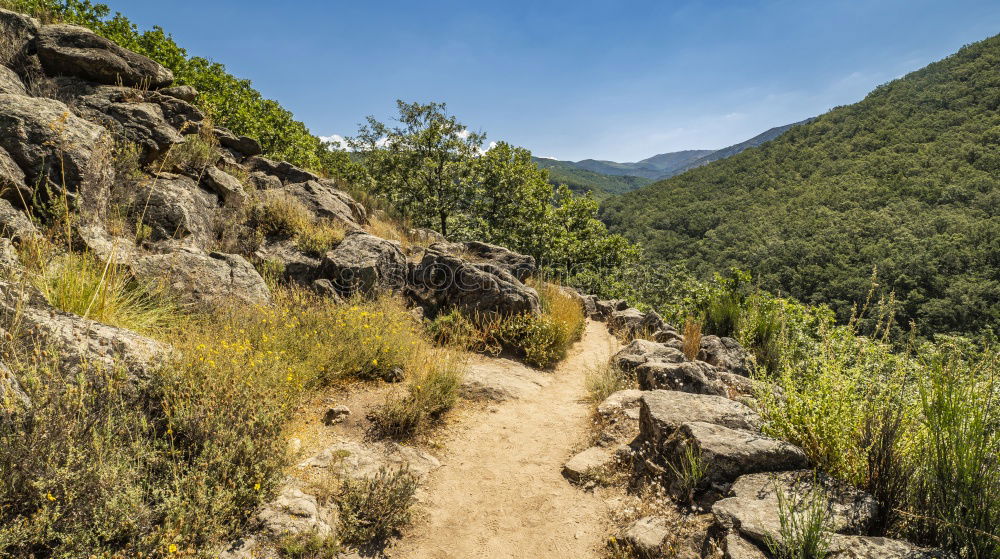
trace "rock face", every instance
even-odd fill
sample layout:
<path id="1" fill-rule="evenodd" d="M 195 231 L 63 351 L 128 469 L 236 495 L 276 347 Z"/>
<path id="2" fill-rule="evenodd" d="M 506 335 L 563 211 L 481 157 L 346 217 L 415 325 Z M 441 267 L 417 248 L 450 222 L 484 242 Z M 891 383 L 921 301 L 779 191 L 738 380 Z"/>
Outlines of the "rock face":
<path id="1" fill-rule="evenodd" d="M 33 18 L 11 11 L 0 9 L 0 66 L 5 65 L 20 71 L 26 64 L 26 60 L 30 46 L 37 35 L 40 26 L 38 21 Z"/>
<path id="2" fill-rule="evenodd" d="M 182 302 L 207 305 L 220 304 L 232 298 L 251 304 L 265 304 L 270 301 L 271 293 L 263 279 L 250 263 L 240 256 L 215 252 L 207 253 L 196 248 L 182 247 L 170 253 L 142 255 L 128 265 L 132 273 L 140 278 L 161 280 L 181 297 Z"/>
<path id="3" fill-rule="evenodd" d="M 413 267 L 408 278 L 408 294 L 432 316 L 443 309 L 458 308 L 468 316 L 482 316 L 513 315 L 525 313 L 537 313 L 539 309 L 538 294 L 505 270 L 490 263 L 472 263 L 461 258 L 438 251 L 431 246 L 424 254 L 420 262 Z"/>
<path id="4" fill-rule="evenodd" d="M 19 95 L 23 96 L 27 94 L 23 83 L 17 74 L 5 66 L 0 65 L 0 94 L 4 94 Z"/>
<path id="5" fill-rule="evenodd" d="M 20 168 L 28 185 L 47 184 L 56 192 L 62 192 L 64 187 L 70 193 L 80 192 L 92 186 L 96 188 L 105 172 L 108 138 L 103 128 L 73 115 L 66 105 L 56 100 L 15 95 L 0 95 L 0 146 Z"/>
<path id="6" fill-rule="evenodd" d="M 38 234 L 37 228 L 28 218 L 25 213 L 16 209 L 6 200 L 0 198 L 0 233 L 3 237 L 18 241 L 34 237 Z"/>
<path id="7" fill-rule="evenodd" d="M 463 243 L 465 250 L 475 258 L 488 261 L 502 268 L 520 281 L 524 281 L 536 271 L 535 259 L 531 256 L 519 254 L 499 246 L 481 242 L 471 241 Z"/>
<path id="8" fill-rule="evenodd" d="M 954 555 L 938 550 L 922 548 L 906 542 L 882 537 L 832 535 L 829 547 L 829 558 L 834 559 L 954 559 Z"/>
<path id="9" fill-rule="evenodd" d="M 667 540 L 673 533 L 666 518 L 660 517 L 643 517 L 631 524 L 625 533 L 625 541 L 644 559 L 654 559 L 661 557 L 662 547 Z"/>
<path id="10" fill-rule="evenodd" d="M 173 80 L 172 72 L 146 57 L 127 50 L 85 28 L 73 25 L 48 25 L 42 27 L 38 34 L 36 49 L 38 56 L 48 74 L 73 76 L 108 85 L 120 84 L 131 87 L 147 87 L 155 89 L 169 85 Z"/>
<path id="11" fill-rule="evenodd" d="M 353 231 L 335 248 L 323 257 L 321 267 L 321 275 L 332 282 L 337 291 L 345 295 L 357 293 L 369 296 L 386 291 L 402 289 L 405 283 L 407 267 L 406 259 L 398 243 L 382 239 L 361 231 Z"/>
<path id="12" fill-rule="evenodd" d="M 648 362 L 667 363 L 680 363 L 686 360 L 684 356 L 678 349 L 644 339 L 635 339 L 613 356 L 612 361 L 621 371 L 633 371 L 639 366 Z"/>
<path id="13" fill-rule="evenodd" d="M 667 463 L 673 465 L 671 472 L 682 471 L 688 455 L 697 456 L 705 472 L 699 483 L 701 489 L 726 487 L 740 476 L 753 473 L 801 469 L 809 466 L 809 462 L 802 450 L 788 443 L 755 433 L 702 422 L 683 423 L 664 443 L 662 455 Z M 680 494 L 684 489 L 679 486 L 680 480 L 674 479 L 674 492 Z"/>
<path id="14" fill-rule="evenodd" d="M 145 163 L 151 162 L 165 153 L 174 145 L 182 143 L 184 138 L 167 119 L 160 105 L 145 100 L 144 95 L 125 87 L 102 86 L 90 89 L 91 93 L 78 97 L 74 102 L 75 108 L 91 121 L 99 122 L 116 136 L 139 145 L 143 151 Z"/>
<path id="15" fill-rule="evenodd" d="M 311 180 L 286 186 L 284 191 L 304 204 L 317 217 L 336 220 L 349 228 L 359 228 L 367 222 L 367 215 L 364 208 L 345 193 L 330 185 L 328 181 L 319 181 Z"/>
<path id="16" fill-rule="evenodd" d="M 747 377 L 752 371 L 753 362 L 750 356 L 734 338 L 711 336 L 701 337 L 700 348 L 697 358 L 710 364 L 721 370 Z"/>
<path id="17" fill-rule="evenodd" d="M 755 432 L 759 431 L 760 417 L 747 406 L 720 396 L 702 395 L 663 390 L 655 390 L 644 393 L 640 400 L 640 424 L 641 436 L 652 445 L 656 451 L 660 451 L 664 442 L 684 423 L 695 422 L 702 422 Z"/>

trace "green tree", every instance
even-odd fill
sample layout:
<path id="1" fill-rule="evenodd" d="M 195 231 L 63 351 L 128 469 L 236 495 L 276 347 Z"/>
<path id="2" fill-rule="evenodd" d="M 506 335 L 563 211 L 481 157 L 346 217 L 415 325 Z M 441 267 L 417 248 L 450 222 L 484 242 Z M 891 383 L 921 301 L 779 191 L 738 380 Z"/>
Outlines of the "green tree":
<path id="1" fill-rule="evenodd" d="M 362 154 L 364 166 L 371 177 L 375 194 L 383 196 L 393 204 L 399 212 L 423 226 L 437 227 L 440 233 L 447 236 L 450 222 L 473 195 L 474 159 L 480 152 L 485 134 L 471 132 L 453 116 L 448 114 L 445 103 L 409 103 L 397 101 L 398 114 L 397 125 L 391 127 L 369 116 L 357 136 L 349 140 L 349 145 Z"/>

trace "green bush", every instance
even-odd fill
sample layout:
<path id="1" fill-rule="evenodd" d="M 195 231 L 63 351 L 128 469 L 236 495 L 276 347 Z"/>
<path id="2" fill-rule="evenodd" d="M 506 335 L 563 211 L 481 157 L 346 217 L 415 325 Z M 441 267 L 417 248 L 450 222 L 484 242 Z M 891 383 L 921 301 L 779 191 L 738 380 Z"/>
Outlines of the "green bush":
<path id="1" fill-rule="evenodd" d="M 341 529 L 340 536 L 344 543 L 361 548 L 381 544 L 409 522 L 411 516 L 410 509 L 415 502 L 416 478 L 406 470 L 391 471 L 383 469 L 372 478 L 354 479 L 345 479 L 337 499 L 340 510 Z"/>
<path id="2" fill-rule="evenodd" d="M 388 397 L 385 403 L 370 414 L 376 434 L 397 439 L 406 439 L 412 437 L 453 407 L 457 401 L 462 377 L 461 363 L 457 359 L 457 355 L 449 358 L 436 358 L 437 363 L 441 366 L 431 367 L 410 377 L 405 395 Z"/>

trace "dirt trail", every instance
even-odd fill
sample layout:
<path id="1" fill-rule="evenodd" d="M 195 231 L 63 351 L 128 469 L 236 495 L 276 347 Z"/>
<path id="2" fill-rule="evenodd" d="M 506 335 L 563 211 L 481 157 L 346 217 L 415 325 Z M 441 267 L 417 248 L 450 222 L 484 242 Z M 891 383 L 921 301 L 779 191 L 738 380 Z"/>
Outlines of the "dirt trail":
<path id="1" fill-rule="evenodd" d="M 395 559 L 483 559 L 506 558 L 528 559 L 597 558 L 597 549 L 605 535 L 606 506 L 601 498 L 571 485 L 561 475 L 562 465 L 586 438 L 589 420 L 588 405 L 584 403 L 586 371 L 605 362 L 618 345 L 602 323 L 590 322 L 581 341 L 574 345 L 569 356 L 554 372 L 536 372 L 510 361 L 508 367 L 522 369 L 513 372 L 539 375 L 543 387 L 518 399 L 497 404 L 490 410 L 468 414 L 451 427 L 439 457 L 444 465 L 426 484 L 420 519 L 388 554 Z"/>

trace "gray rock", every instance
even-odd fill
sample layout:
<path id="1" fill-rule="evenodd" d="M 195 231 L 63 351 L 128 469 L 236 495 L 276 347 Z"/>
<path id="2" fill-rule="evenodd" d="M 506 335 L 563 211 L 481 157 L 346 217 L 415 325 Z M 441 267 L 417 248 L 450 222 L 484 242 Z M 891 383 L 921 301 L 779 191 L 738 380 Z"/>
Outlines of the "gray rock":
<path id="1" fill-rule="evenodd" d="M 610 300 L 597 300 L 596 303 L 597 313 L 606 320 L 610 317 L 612 312 L 617 311 L 624 311 L 629 307 L 626 301 L 618 299 L 614 299 Z"/>
<path id="2" fill-rule="evenodd" d="M 249 177 L 249 181 L 255 190 L 262 191 L 278 189 L 282 187 L 282 182 L 276 177 L 259 171 L 250 173 Z"/>
<path id="3" fill-rule="evenodd" d="M 651 339 L 659 343 L 668 344 L 679 349 L 682 347 L 683 337 L 676 329 L 668 325 L 665 325 L 651 335 Z"/>
<path id="4" fill-rule="evenodd" d="M 321 259 L 306 254 L 296 246 L 295 241 L 289 239 L 264 243 L 253 255 L 260 261 L 280 263 L 283 271 L 283 278 L 304 285 L 313 285 L 318 291 L 330 296 L 335 295 L 339 297 L 332 282 L 325 279 L 318 279 L 322 262 Z M 324 284 L 315 284 L 320 281 Z"/>
<path id="5" fill-rule="evenodd" d="M 247 158 L 243 163 L 249 170 L 259 172 L 276 177 L 285 185 L 300 183 L 311 181 L 319 182 L 322 180 L 319 176 L 299 168 L 285 161 L 278 162 L 262 157 L 258 155 Z"/>
<path id="6" fill-rule="evenodd" d="M 185 176 L 162 173 L 140 185 L 138 191 L 134 209 L 141 217 L 143 223 L 151 228 L 150 240 L 155 241 L 170 239 L 189 239 L 197 246 L 206 246 L 212 238 L 213 216 L 219 204 L 218 198 L 213 194 L 199 188 L 193 180 Z"/>
<path id="7" fill-rule="evenodd" d="M 47 182 L 55 192 L 62 192 L 64 186 L 68 193 L 103 200 L 102 189 L 109 171 L 106 162 L 109 143 L 107 133 L 103 128 L 74 115 L 66 105 L 55 100 L 14 95 L 0 95 L 0 146 L 24 173 L 26 184 L 31 185 Z"/>
<path id="8" fill-rule="evenodd" d="M 332 425 L 344 421 L 351 413 L 350 409 L 344 405 L 340 405 L 329 408 L 325 413 L 323 419 L 323 423 L 327 425 Z"/>
<path id="9" fill-rule="evenodd" d="M 594 295 L 583 295 L 584 309 L 587 317 L 593 319 L 598 319 L 598 313 L 596 303 L 598 298 Z"/>
<path id="10" fill-rule="evenodd" d="M 182 143 L 184 139 L 172 124 L 168 122 L 161 105 L 145 100 L 146 95 L 125 87 L 101 86 L 99 87 L 85 87 L 89 92 L 76 98 L 73 103 L 78 112 L 92 122 L 98 122 L 117 137 L 136 144 L 143 149 L 144 162 L 151 162 L 165 153 L 174 145 Z M 71 82 L 66 88 L 80 89 L 79 83 Z"/>
<path id="11" fill-rule="evenodd" d="M 163 94 L 190 103 L 194 103 L 197 97 L 198 91 L 194 87 L 186 85 L 181 85 L 179 86 L 167 87 L 158 91 Z"/>
<path id="12" fill-rule="evenodd" d="M 236 300 L 251 304 L 265 304 L 271 301 L 271 293 L 263 279 L 250 263 L 240 256 L 215 252 L 208 253 L 192 247 L 182 247 L 169 253 L 144 255 L 129 264 L 130 271 L 137 277 L 162 281 L 177 295 L 182 302 L 203 305 L 216 305 L 231 300 Z"/>
<path id="13" fill-rule="evenodd" d="M 24 173 L 18 165 L 3 148 L 0 148 L 0 197 L 17 202 L 23 205 L 31 200 L 32 190 L 26 185 Z"/>
<path id="14" fill-rule="evenodd" d="M 18 69 L 24 67 L 31 53 L 31 46 L 38 33 L 41 24 L 35 19 L 16 12 L 0 9 L 0 65 Z"/>
<path id="15" fill-rule="evenodd" d="M 21 96 L 27 95 L 24 85 L 19 76 L 12 70 L 0 64 L 0 94 L 22 95 Z"/>
<path id="16" fill-rule="evenodd" d="M 640 400 L 644 392 L 640 390 L 629 389 L 615 392 L 608 396 L 602 403 L 598 405 L 597 411 L 602 416 L 610 416 L 619 413 L 624 413 L 627 415 L 634 415 L 635 420 L 639 418 L 639 414 Z"/>
<path id="17" fill-rule="evenodd" d="M 666 464 L 670 464 L 674 468 L 668 468 L 668 477 L 674 478 L 673 471 L 682 471 L 689 452 L 699 457 L 704 469 L 704 475 L 700 482 L 699 490 L 726 486 L 745 474 L 799 469 L 808 467 L 809 461 L 802 450 L 786 442 L 755 433 L 702 422 L 692 422 L 681 425 L 663 444 L 662 457 Z M 682 487 L 682 480 L 672 479 L 668 486 L 675 495 L 683 496 L 687 488 Z"/>
<path id="18" fill-rule="evenodd" d="M 332 508 L 321 507 L 318 503 L 316 497 L 305 493 L 294 487 L 284 487 L 274 501 L 266 505 L 257 516 L 264 526 L 266 531 L 275 536 L 302 534 L 314 534 L 320 537 L 328 537 L 335 535 L 339 522 L 336 510 Z"/>
<path id="19" fill-rule="evenodd" d="M 923 548 L 903 541 L 880 537 L 852 536 L 835 534 L 831 536 L 828 549 L 830 559 L 954 559 L 953 555 L 940 550 Z"/>
<path id="20" fill-rule="evenodd" d="M 19 328 L 15 331 L 0 334 L 14 336 L 17 342 L 33 348 L 38 342 L 43 347 L 58 350 L 60 365 L 68 372 L 98 369 L 109 370 L 119 365 L 123 366 L 133 375 L 139 378 L 148 378 L 154 371 L 165 363 L 170 353 L 168 346 L 128 330 L 107 325 L 72 314 L 56 310 L 48 304 L 40 293 L 25 285 L 0 282 L 0 311 L 8 316 L 18 316 Z"/>
<path id="21" fill-rule="evenodd" d="M 0 238 L 0 277 L 5 277 L 11 279 L 15 279 L 20 278 L 23 271 L 23 267 L 20 261 L 18 253 L 11 240 L 7 238 Z"/>
<path id="22" fill-rule="evenodd" d="M 408 277 L 408 295 L 432 314 L 450 308 L 458 308 L 468 316 L 505 316 L 539 312 L 539 300 L 536 291 L 526 286 L 503 268 L 488 262 L 473 263 L 462 258 L 438 251 L 432 246 L 424 254 L 420 262 L 413 266 Z"/>
<path id="23" fill-rule="evenodd" d="M 577 454 L 565 463 L 562 472 L 565 477 L 571 481 L 578 483 L 586 481 L 588 475 L 597 471 L 603 470 L 613 466 L 616 461 L 615 455 L 613 451 L 607 448 L 599 447 L 591 447 Z"/>
<path id="24" fill-rule="evenodd" d="M 219 127 L 215 127 L 213 131 L 214 135 L 222 146 L 232 150 L 244 156 L 255 156 L 262 153 L 262 149 L 259 143 L 255 140 L 246 136 L 238 136 L 227 129 Z"/>
<path id="25" fill-rule="evenodd" d="M 732 485 L 730 492 L 732 496 L 715 503 L 711 508 L 717 523 L 721 528 L 739 532 L 743 537 L 765 546 L 771 541 L 780 541 L 781 536 L 778 492 L 784 495 L 789 507 L 793 505 L 802 506 L 815 498 L 823 500 L 827 516 L 827 526 L 831 532 L 847 534 L 864 533 L 870 525 L 877 509 L 877 504 L 872 497 L 844 483 L 808 470 L 774 473 L 755 473 L 742 476 Z"/>
<path id="26" fill-rule="evenodd" d="M 346 295 L 357 293 L 369 296 L 388 291 L 403 289 L 407 267 L 406 260 L 398 243 L 379 238 L 362 231 L 351 231 L 340 244 L 322 258 L 321 276 L 331 281 L 339 293 Z"/>
<path id="27" fill-rule="evenodd" d="M 655 390 L 644 393 L 640 400 L 640 435 L 658 451 L 662 448 L 662 444 L 684 423 L 693 422 L 702 422 L 755 432 L 759 431 L 761 420 L 758 414 L 745 405 L 720 396 L 693 394 L 663 390 Z"/>
<path id="28" fill-rule="evenodd" d="M 459 390 L 463 398 L 471 400 L 482 400 L 498 402 L 523 398 L 529 394 L 538 392 L 543 385 L 542 377 L 538 371 L 530 369 L 519 363 L 505 359 L 495 359 L 486 362 L 478 363 L 473 367 L 469 367 L 464 374 Z"/>
<path id="29" fill-rule="evenodd" d="M 201 179 L 201 185 L 208 190 L 218 195 L 223 201 L 226 206 L 234 208 L 241 207 L 245 202 L 248 196 L 242 184 L 238 179 L 212 165 L 206 169 L 204 174 Z"/>
<path id="30" fill-rule="evenodd" d="M 535 259 L 530 256 L 517 253 L 500 246 L 476 241 L 464 242 L 464 250 L 474 258 L 490 262 L 502 268 L 522 282 L 535 273 L 536 269 Z"/>
<path id="31" fill-rule="evenodd" d="M 642 364 L 635 369 L 640 388 L 644 390 L 652 390 L 661 389 L 700 394 L 728 396 L 726 388 L 716 377 L 714 367 L 706 363 L 685 361 L 681 362 L 669 362 L 655 361 Z"/>
<path id="32" fill-rule="evenodd" d="M 752 372 L 753 360 L 736 340 L 732 338 L 709 335 L 701 337 L 698 359 L 714 366 L 721 370 L 744 376 L 748 376 Z"/>
<path id="33" fill-rule="evenodd" d="M 609 330 L 615 334 L 627 336 L 636 330 L 639 324 L 643 321 L 645 314 L 639 310 L 634 308 L 626 308 L 628 309 L 612 311 L 607 320 Z"/>
<path id="34" fill-rule="evenodd" d="M 35 237 L 39 234 L 37 229 L 24 212 L 15 208 L 6 200 L 0 198 L 0 236 L 18 241 Z"/>
<path id="35" fill-rule="evenodd" d="M 442 242 L 448 242 L 445 236 L 431 229 L 425 228 L 413 228 L 408 231 L 408 236 L 416 242 L 426 245 Z"/>
<path id="36" fill-rule="evenodd" d="M 665 345 L 648 340 L 639 338 L 632 340 L 611 357 L 611 365 L 626 373 L 632 373 L 640 366 L 646 363 L 679 363 L 687 360 L 680 351 Z"/>
<path id="37" fill-rule="evenodd" d="M 729 532 L 722 540 L 723 559 L 768 559 L 768 556 L 758 547 L 735 532 Z"/>
<path id="38" fill-rule="evenodd" d="M 441 466 L 440 462 L 430 454 L 410 446 L 405 446 L 390 442 L 386 443 L 375 443 L 368 445 L 352 441 L 342 441 L 334 444 L 299 464 L 297 468 L 304 469 L 314 468 L 321 469 L 332 469 L 341 475 L 357 479 L 374 477 L 381 469 L 394 470 L 406 470 L 421 479 Z"/>
<path id="39" fill-rule="evenodd" d="M 642 517 L 630 525 L 625 534 L 624 539 L 642 559 L 656 559 L 663 556 L 663 545 L 673 533 L 667 519 L 663 517 Z"/>
<path id="40" fill-rule="evenodd" d="M 358 228 L 367 222 L 367 216 L 364 208 L 345 193 L 335 188 L 327 181 L 307 181 L 286 186 L 284 192 L 297 199 L 317 217 L 336 220 L 350 228 Z"/>
<path id="41" fill-rule="evenodd" d="M 47 73 L 54 76 L 72 76 L 107 85 L 122 85 L 130 87 L 146 87 L 154 89 L 167 86 L 173 81 L 173 72 L 148 58 L 127 50 L 83 27 L 72 25 L 44 25 L 39 32 L 36 44 L 38 56 Z"/>

